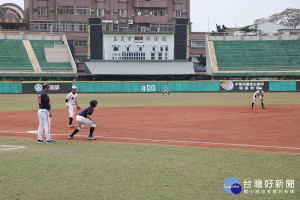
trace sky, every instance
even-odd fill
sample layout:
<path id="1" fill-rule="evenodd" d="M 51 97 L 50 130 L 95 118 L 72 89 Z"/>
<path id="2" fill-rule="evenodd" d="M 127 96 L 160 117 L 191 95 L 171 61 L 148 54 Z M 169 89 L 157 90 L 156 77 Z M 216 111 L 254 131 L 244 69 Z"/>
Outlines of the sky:
<path id="1" fill-rule="evenodd" d="M 209 31 L 216 30 L 216 24 L 220 25 L 224 25 L 227 27 L 241 27 L 253 24 L 254 20 L 261 18 L 266 18 L 275 13 L 281 12 L 282 11 L 289 7 L 294 8 L 300 9 L 300 0 L 191 0 L 191 11 L 192 31 L 204 32 Z M 24 5 L 24 0 L 0 0 L 0 4 L 9 2 L 19 4 L 23 9 Z"/>

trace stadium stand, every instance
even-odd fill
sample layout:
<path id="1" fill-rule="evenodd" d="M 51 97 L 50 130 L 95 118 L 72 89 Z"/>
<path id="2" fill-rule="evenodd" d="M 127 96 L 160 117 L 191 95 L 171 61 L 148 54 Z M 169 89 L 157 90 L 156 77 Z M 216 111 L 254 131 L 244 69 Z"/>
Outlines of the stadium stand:
<path id="1" fill-rule="evenodd" d="M 53 46 L 56 44 L 63 44 L 63 41 L 43 40 L 31 40 L 30 42 L 33 49 L 40 65 L 42 71 L 73 71 L 72 67 L 70 62 L 47 62 L 45 55 L 45 46 Z"/>
<path id="2" fill-rule="evenodd" d="M 29 59 L 25 48 L 22 42 L 22 40 L 0 40 L 0 71 L 20 71 L 33 72 L 34 70 L 31 63 Z"/>
<path id="3" fill-rule="evenodd" d="M 226 78 L 235 77 L 241 77 L 245 80 L 245 77 L 270 77 L 300 76 L 300 40 L 228 40 L 217 40 L 208 42 L 210 52 L 212 75 L 219 78 L 222 77 Z"/>
<path id="4" fill-rule="evenodd" d="M 33 33 L 35 34 L 27 33 L 5 32 L 0 32 L 0 80 L 66 80 L 74 80 L 77 76 L 76 65 L 74 61 L 70 50 L 67 44 L 67 40 L 63 34 L 51 35 L 41 34 Z"/>

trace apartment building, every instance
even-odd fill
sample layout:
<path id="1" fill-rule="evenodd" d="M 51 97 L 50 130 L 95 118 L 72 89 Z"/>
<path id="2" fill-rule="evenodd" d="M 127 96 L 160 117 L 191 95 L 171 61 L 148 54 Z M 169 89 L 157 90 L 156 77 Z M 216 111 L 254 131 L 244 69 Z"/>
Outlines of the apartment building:
<path id="1" fill-rule="evenodd" d="M 141 34 L 148 34 L 147 38 L 152 38 L 151 34 L 160 33 L 175 33 L 175 18 L 190 18 L 190 0 L 83 0 L 24 0 L 25 12 L 28 18 L 30 30 L 37 31 L 64 32 L 68 40 L 70 47 L 74 46 L 74 58 L 77 63 L 83 62 L 87 60 L 88 50 L 87 44 L 88 32 L 88 19 L 97 17 L 101 18 L 103 32 L 109 34 L 115 34 L 111 37 L 121 37 L 117 34 L 127 34 L 125 38 L 134 37 L 134 33 Z M 167 55 L 161 56 L 159 55 L 154 58 L 172 59 L 172 56 Z M 114 56 L 106 55 L 106 58 L 113 59 Z M 167 35 L 162 35 L 158 37 L 165 39 Z M 167 46 L 162 44 L 165 51 Z M 138 56 L 143 58 L 143 53 Z M 122 47 L 127 49 L 127 46 Z"/>

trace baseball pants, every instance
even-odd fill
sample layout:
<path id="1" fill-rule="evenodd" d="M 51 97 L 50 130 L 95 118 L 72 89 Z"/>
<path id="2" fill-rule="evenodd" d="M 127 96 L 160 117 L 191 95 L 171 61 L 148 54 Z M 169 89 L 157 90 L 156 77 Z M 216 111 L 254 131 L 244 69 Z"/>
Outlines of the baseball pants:
<path id="1" fill-rule="evenodd" d="M 43 135 L 43 130 L 45 130 L 45 134 L 47 141 L 51 140 L 50 131 L 51 122 L 49 112 L 47 109 L 39 109 L 38 112 L 39 121 L 38 134 L 38 140 L 43 140 L 42 133 Z"/>
<path id="2" fill-rule="evenodd" d="M 96 123 L 93 121 L 89 119 L 82 116 L 77 115 L 76 120 L 78 124 L 78 129 L 79 131 L 83 129 L 84 125 L 87 125 L 95 128 L 96 127 Z"/>

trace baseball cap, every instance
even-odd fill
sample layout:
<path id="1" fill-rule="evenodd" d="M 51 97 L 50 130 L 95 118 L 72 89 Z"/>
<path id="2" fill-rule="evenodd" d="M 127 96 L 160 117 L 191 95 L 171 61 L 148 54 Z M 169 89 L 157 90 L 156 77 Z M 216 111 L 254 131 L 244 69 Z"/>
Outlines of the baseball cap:
<path id="1" fill-rule="evenodd" d="M 72 89 L 76 89 L 78 88 L 74 85 L 73 84 Z"/>

